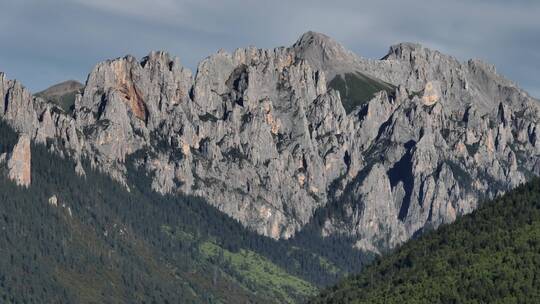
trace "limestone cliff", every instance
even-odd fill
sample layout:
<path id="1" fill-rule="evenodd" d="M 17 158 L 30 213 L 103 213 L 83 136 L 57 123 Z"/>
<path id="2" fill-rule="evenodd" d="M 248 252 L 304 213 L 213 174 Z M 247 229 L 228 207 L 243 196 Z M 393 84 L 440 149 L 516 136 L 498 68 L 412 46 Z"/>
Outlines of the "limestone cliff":
<path id="1" fill-rule="evenodd" d="M 126 162 L 133 162 L 150 175 L 153 189 L 161 193 L 184 193 L 203 197 L 218 208 L 259 233 L 275 238 L 289 238 L 312 220 L 316 209 L 325 208 L 321 235 L 344 235 L 357 240 L 351 245 L 364 250 L 377 252 L 400 244 L 422 229 L 439 226 L 475 209 L 479 199 L 491 197 L 523 183 L 528 177 L 540 174 L 539 104 L 524 91 L 498 74 L 492 66 L 473 60 L 463 63 L 450 56 L 410 43 L 394 45 L 380 61 L 360 58 L 324 34 L 308 32 L 290 47 L 267 50 L 250 47 L 229 53 L 220 51 L 202 61 L 194 75 L 180 64 L 179 59 L 162 52 L 153 52 L 141 60 L 128 56 L 100 63 L 90 72 L 83 92 L 76 97 L 73 113 L 66 113 L 53 104 L 34 97 L 17 82 L 8 80 L 0 73 L 0 95 L 5 101 L 0 107 L 0 117 L 36 141 L 49 144 L 52 149 L 78 160 L 85 156 L 96 167 L 125 183 Z"/>
<path id="2" fill-rule="evenodd" d="M 10 154 L 7 163 L 8 173 L 8 177 L 16 183 L 17 185 L 26 187 L 30 186 L 31 182 L 31 159 L 30 138 L 26 135 L 22 135 L 19 139 L 13 150 Z"/>

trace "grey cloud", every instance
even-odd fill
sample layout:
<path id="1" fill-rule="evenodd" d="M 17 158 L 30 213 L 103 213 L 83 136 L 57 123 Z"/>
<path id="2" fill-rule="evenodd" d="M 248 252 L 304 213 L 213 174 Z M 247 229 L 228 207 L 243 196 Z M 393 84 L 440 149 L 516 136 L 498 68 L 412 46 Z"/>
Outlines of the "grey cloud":
<path id="1" fill-rule="evenodd" d="M 19 0 L 0 4 L 0 69 L 19 79 L 33 90 L 41 89 L 53 83 L 69 78 L 83 80 L 94 64 L 104 59 L 118 57 L 129 53 L 140 57 L 155 49 L 164 49 L 180 57 L 185 66 L 195 69 L 198 61 L 221 48 L 229 50 L 250 45 L 267 48 L 292 44 L 304 31 L 313 30 L 326 33 L 364 57 L 378 58 L 384 55 L 390 45 L 403 41 L 415 41 L 465 60 L 469 58 L 481 58 L 496 65 L 501 73 L 512 79 L 535 95 L 540 97 L 540 82 L 537 76 L 540 66 L 539 54 L 540 42 L 540 2 L 529 0 L 514 1 L 460 0 L 453 1 L 425 0 L 397 1 L 384 0 L 368 3 L 350 0 L 340 1 L 299 0 L 283 1 L 230 0 L 226 1 L 192 0 Z"/>

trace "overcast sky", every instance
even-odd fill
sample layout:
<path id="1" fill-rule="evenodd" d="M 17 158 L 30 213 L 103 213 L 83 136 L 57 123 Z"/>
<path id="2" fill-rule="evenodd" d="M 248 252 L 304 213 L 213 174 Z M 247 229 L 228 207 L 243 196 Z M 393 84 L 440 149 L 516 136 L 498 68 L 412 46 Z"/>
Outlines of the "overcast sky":
<path id="1" fill-rule="evenodd" d="M 314 30 L 331 36 L 363 57 L 379 58 L 385 55 L 390 45 L 405 41 L 418 42 L 465 60 L 469 58 L 480 58 L 496 65 L 499 72 L 518 83 L 536 97 L 540 97 L 540 0 L 412 0 L 345 1 L 290 0 L 286 1 L 244 0 L 0 0 L 0 71 L 6 72 L 9 78 L 17 78 L 34 92 L 45 88 L 52 84 L 69 79 L 84 81 L 91 68 L 99 61 L 131 54 L 140 58 L 153 50 L 165 50 L 179 57 L 185 66 L 195 69 L 200 60 L 222 48 L 231 51 L 236 48 L 252 45 L 265 48 L 291 45 L 303 32 Z"/>

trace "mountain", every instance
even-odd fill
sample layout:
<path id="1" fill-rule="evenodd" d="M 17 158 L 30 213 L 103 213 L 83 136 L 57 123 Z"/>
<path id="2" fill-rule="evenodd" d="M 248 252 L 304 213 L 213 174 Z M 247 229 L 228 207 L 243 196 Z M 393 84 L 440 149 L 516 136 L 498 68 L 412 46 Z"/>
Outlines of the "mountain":
<path id="1" fill-rule="evenodd" d="M 293 240 L 276 240 L 261 236 L 245 228 L 238 222 L 219 211 L 200 198 L 185 196 L 161 195 L 151 190 L 151 176 L 131 165 L 127 167 L 126 176 L 130 191 L 108 176 L 93 169 L 86 158 L 80 162 L 86 176 L 80 176 L 73 170 L 75 162 L 50 151 L 52 145 L 34 143 L 26 149 L 27 135 L 20 136 L 0 120 L 0 179 L 0 268 L 0 303 L 296 303 L 316 294 L 319 288 L 335 281 L 351 269 L 347 264 L 358 263 L 362 258 L 346 245 L 309 235 Z M 18 186 L 18 179 L 12 178 L 7 155 L 16 155 L 23 149 L 31 165 L 31 184 Z M 330 254 L 328 247 L 339 251 Z M 344 260 L 341 256 L 349 256 L 351 260 Z"/>
<path id="2" fill-rule="evenodd" d="M 536 178 L 530 183 L 523 185 L 491 202 L 484 202 L 479 209 L 458 219 L 452 224 L 442 226 L 436 231 L 429 232 L 417 239 L 409 241 L 390 255 L 380 258 L 358 275 L 347 279 L 335 286 L 327 289 L 308 303 L 538 303 L 540 299 L 540 279 L 538 275 L 540 268 L 540 180 Z"/>
<path id="3" fill-rule="evenodd" d="M 292 47 L 294 50 L 297 58 L 307 61 L 314 70 L 323 71 L 328 81 L 328 87 L 339 91 L 342 104 L 347 114 L 348 114 L 374 97 L 377 92 L 384 91 L 391 95 L 395 90 L 395 86 L 389 83 L 365 73 L 361 59 L 331 38 L 323 34 L 310 31 L 301 36 L 297 42 Z"/>
<path id="4" fill-rule="evenodd" d="M 69 80 L 64 82 L 54 85 L 46 89 L 35 94 L 35 96 L 40 97 L 48 101 L 55 103 L 67 113 L 69 113 L 73 111 L 76 95 L 81 92 L 84 87 L 84 85 L 77 81 L 73 80 Z"/>
<path id="5" fill-rule="evenodd" d="M 492 198 L 516 187 L 540 172 L 537 154 L 540 150 L 539 103 L 516 85 L 498 74 L 493 66 L 474 59 L 463 63 L 452 57 L 413 43 L 396 44 L 380 61 L 360 58 L 324 34 L 308 32 L 291 46 L 268 50 L 251 47 L 229 53 L 221 51 L 203 60 L 194 75 L 180 64 L 179 59 L 162 52 L 153 52 L 141 60 L 128 56 L 100 63 L 90 72 L 83 91 L 77 95 L 72 114 L 27 92 L 19 82 L 8 80 L 0 73 L 0 94 L 5 102 L 0 105 L 0 117 L 18 132 L 28 134 L 33 142 L 47 144 L 52 151 L 75 160 L 74 171 L 83 177 L 87 172 L 82 163 L 87 158 L 91 167 L 106 173 L 129 190 L 127 168 L 132 165 L 150 176 L 152 190 L 161 194 L 198 196 L 259 234 L 276 239 L 292 239 L 304 233 L 348 241 L 349 245 L 370 255 L 386 252 L 425 230 L 436 228 L 476 209 L 479 200 Z"/>

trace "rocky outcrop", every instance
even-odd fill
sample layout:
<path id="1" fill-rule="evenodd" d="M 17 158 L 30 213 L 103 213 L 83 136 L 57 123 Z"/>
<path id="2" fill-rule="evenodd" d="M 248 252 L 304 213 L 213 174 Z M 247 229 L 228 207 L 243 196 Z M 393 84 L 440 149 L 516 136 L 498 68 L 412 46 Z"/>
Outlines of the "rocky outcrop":
<path id="1" fill-rule="evenodd" d="M 74 118 L 68 115 L 59 107 L 40 98 L 33 97 L 31 93 L 21 85 L 18 81 L 8 80 L 3 73 L 0 73 L 0 97 L 4 102 L 0 104 L 0 117 L 12 126 L 19 133 L 27 134 L 31 140 L 40 143 L 45 143 L 49 142 L 52 150 L 55 150 L 62 154 L 66 152 L 76 160 L 80 160 L 84 146 L 84 137 L 76 126 Z"/>
<path id="2" fill-rule="evenodd" d="M 438 102 L 440 100 L 441 94 L 440 85 L 438 81 L 430 81 L 426 83 L 423 94 L 422 99 L 423 103 L 427 106 L 431 106 Z"/>
<path id="3" fill-rule="evenodd" d="M 1 116 L 19 131 L 29 134 L 32 140 L 48 144 L 51 149 L 79 160 L 84 157 L 97 167 L 126 185 L 127 162 L 132 162 L 150 176 L 152 189 L 161 193 L 182 193 L 204 197 L 213 205 L 259 233 L 275 238 L 290 238 L 312 220 L 315 210 L 326 207 L 320 234 L 327 236 L 343 235 L 355 240 L 351 245 L 363 250 L 378 252 L 395 247 L 420 231 L 448 223 L 476 208 L 478 200 L 495 196 L 522 183 L 530 176 L 539 174 L 540 133 L 538 129 L 540 118 L 538 102 L 510 81 L 497 74 L 493 67 L 478 61 L 461 62 L 451 57 L 415 44 L 404 43 L 393 46 L 382 60 L 371 60 L 358 57 L 327 36 L 308 31 L 292 47 L 269 50 L 253 48 L 239 49 L 231 53 L 220 51 L 201 62 L 195 75 L 181 66 L 179 60 L 162 52 L 154 52 L 141 60 L 128 56 L 98 64 L 90 74 L 83 91 L 76 98 L 72 113 L 66 113 L 54 105 L 33 97 L 17 82 L 9 81 L 0 73 L 0 94 L 6 102 L 0 106 Z M 343 101 L 339 89 L 330 85 L 337 76 L 347 81 L 345 89 L 356 91 Z M 83 175 L 82 167 L 73 168 Z"/>
<path id="4" fill-rule="evenodd" d="M 48 204 L 54 207 L 57 207 L 58 205 L 58 199 L 56 195 L 52 195 L 48 200 Z"/>
<path id="5" fill-rule="evenodd" d="M 10 154 L 9 159 L 7 162 L 8 173 L 8 177 L 18 185 L 25 187 L 29 187 L 31 183 L 31 159 L 30 138 L 26 135 L 22 135 L 19 139 L 13 150 Z"/>

